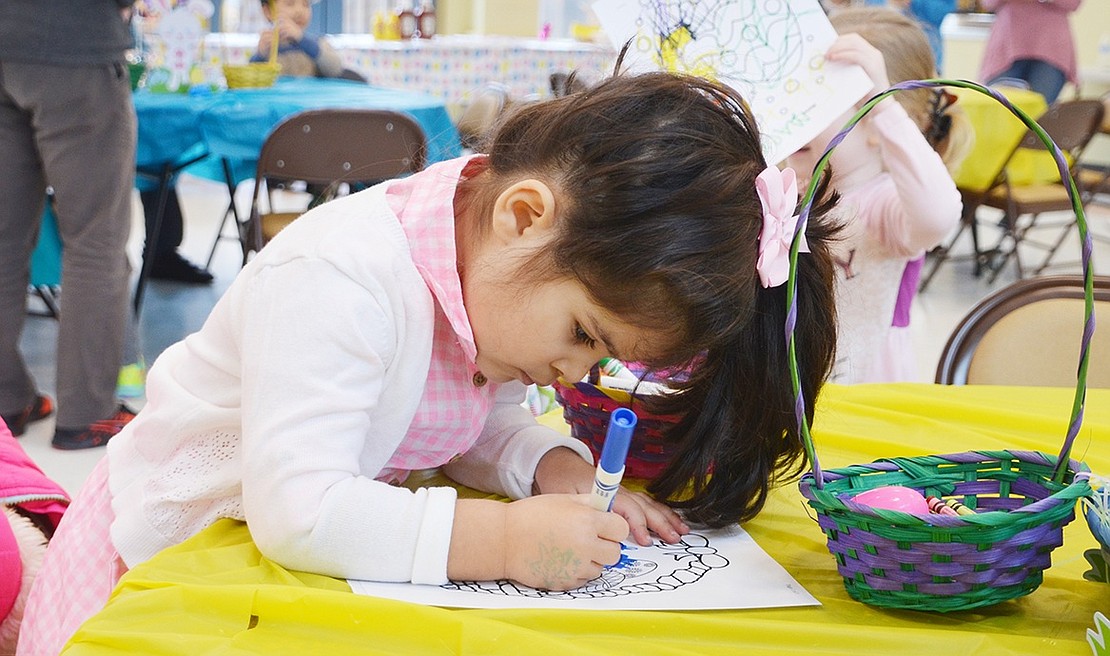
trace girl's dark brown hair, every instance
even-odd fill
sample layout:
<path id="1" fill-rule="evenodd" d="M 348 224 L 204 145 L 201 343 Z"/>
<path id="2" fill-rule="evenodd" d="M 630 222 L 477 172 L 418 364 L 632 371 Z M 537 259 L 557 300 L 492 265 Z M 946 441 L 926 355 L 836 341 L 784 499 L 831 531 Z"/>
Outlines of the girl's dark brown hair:
<path id="1" fill-rule="evenodd" d="M 615 76 L 583 92 L 517 108 L 491 133 L 487 173 L 469 183 L 479 205 L 524 176 L 544 180 L 557 192 L 557 232 L 550 246 L 522 268 L 534 280 L 574 279 L 581 283 L 595 301 L 626 321 L 665 338 L 644 363 L 654 368 L 692 366 L 690 381 L 676 385 L 676 393 L 653 399 L 652 410 L 682 417 L 667 433 L 676 453 L 664 472 L 648 488 L 654 496 L 684 510 L 690 520 L 717 526 L 752 518 L 762 507 L 772 483 L 797 472 L 805 460 L 797 430 L 784 335 L 786 286 L 763 289 L 755 272 L 762 213 L 754 179 L 766 167 L 754 118 L 736 91 L 703 79 L 662 72 Z M 814 400 L 831 367 L 835 338 L 832 262 L 827 245 L 834 229 L 825 218 L 828 201 L 812 213 L 806 230 L 811 253 L 799 256 L 798 362 L 811 421 Z"/>

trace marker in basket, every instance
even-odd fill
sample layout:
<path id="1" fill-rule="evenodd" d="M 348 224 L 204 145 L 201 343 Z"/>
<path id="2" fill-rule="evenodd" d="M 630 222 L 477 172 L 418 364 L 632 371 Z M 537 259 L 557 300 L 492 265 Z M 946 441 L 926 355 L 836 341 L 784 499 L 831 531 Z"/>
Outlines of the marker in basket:
<path id="1" fill-rule="evenodd" d="M 614 378 L 633 381 L 638 380 L 637 376 L 621 362 L 614 358 L 606 357 L 599 360 L 598 365 L 601 373 Z"/>
<path id="2" fill-rule="evenodd" d="M 618 408 L 611 413 L 606 435 L 596 470 L 591 503 L 596 510 L 610 511 L 625 470 L 625 463 L 632 435 L 637 422 L 636 413 L 627 408 Z"/>

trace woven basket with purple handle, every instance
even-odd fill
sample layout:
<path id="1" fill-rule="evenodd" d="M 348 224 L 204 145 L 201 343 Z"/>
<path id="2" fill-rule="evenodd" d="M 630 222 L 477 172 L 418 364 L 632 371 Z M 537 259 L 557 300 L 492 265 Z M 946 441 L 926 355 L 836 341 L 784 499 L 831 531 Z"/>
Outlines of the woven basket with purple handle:
<path id="1" fill-rule="evenodd" d="M 1094 329 L 1092 273 L 1090 263 L 1092 244 L 1078 192 L 1062 153 L 1038 124 L 996 91 L 964 80 L 926 80 L 902 82 L 869 100 L 832 141 L 818 164 L 804 198 L 790 259 L 788 286 L 789 310 L 785 328 L 799 430 L 813 469 L 799 483 L 800 491 L 814 510 L 849 594 L 857 600 L 877 606 L 932 611 L 957 611 L 990 605 L 1028 594 L 1038 587 L 1050 563 L 1051 551 L 1062 543 L 1062 528 L 1074 518 L 1077 499 L 1091 495 L 1089 482 L 1077 473 L 1090 471 L 1085 464 L 1070 459 L 1071 447 L 1082 423 L 1090 343 Z M 1028 451 L 982 451 L 881 460 L 827 471 L 820 467 L 806 418 L 795 353 L 794 328 L 798 316 L 796 270 L 800 239 L 812 205 L 815 189 L 832 151 L 863 116 L 882 99 L 900 90 L 948 86 L 968 88 L 995 98 L 1033 130 L 1055 158 L 1062 181 L 1067 185 L 1080 233 L 1085 287 L 1085 320 L 1072 414 L 1061 450 L 1057 455 Z M 851 497 L 865 490 L 892 485 L 906 486 L 942 499 L 955 499 L 977 512 L 971 515 L 919 515 L 874 508 L 851 501 Z"/>

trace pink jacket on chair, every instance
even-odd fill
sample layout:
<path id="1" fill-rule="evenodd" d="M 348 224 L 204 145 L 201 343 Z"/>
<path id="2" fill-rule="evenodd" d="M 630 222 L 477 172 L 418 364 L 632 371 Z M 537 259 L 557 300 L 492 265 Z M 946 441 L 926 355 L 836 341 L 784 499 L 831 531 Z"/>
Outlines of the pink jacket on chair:
<path id="1" fill-rule="evenodd" d="M 7 426 L 0 419 L 0 499 L 6 507 L 17 506 L 29 512 L 44 515 L 56 528 L 70 500 L 66 492 L 45 474 L 25 452 L 10 432 Z M 0 621 L 7 617 L 19 594 L 22 581 L 23 569 L 17 540 L 8 521 L 0 521 Z"/>

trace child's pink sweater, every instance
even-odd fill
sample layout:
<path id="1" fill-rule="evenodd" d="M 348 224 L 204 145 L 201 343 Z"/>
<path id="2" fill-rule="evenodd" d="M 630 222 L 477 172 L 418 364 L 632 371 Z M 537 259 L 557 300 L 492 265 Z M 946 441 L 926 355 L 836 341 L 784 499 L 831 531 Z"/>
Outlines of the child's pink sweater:
<path id="1" fill-rule="evenodd" d="M 960 195 L 946 167 L 899 103 L 889 98 L 874 108 L 864 120 L 870 123 L 872 134 L 877 136 L 885 172 L 854 188 L 837 188 L 841 195 L 839 211 L 846 224 L 842 240 L 835 246 L 838 262 L 837 310 L 839 331 L 837 353 L 832 380 L 839 383 L 879 382 L 903 378 L 897 373 L 912 368 L 914 353 L 908 344 L 895 343 L 890 326 L 904 265 L 938 243 L 958 224 L 962 206 Z"/>

